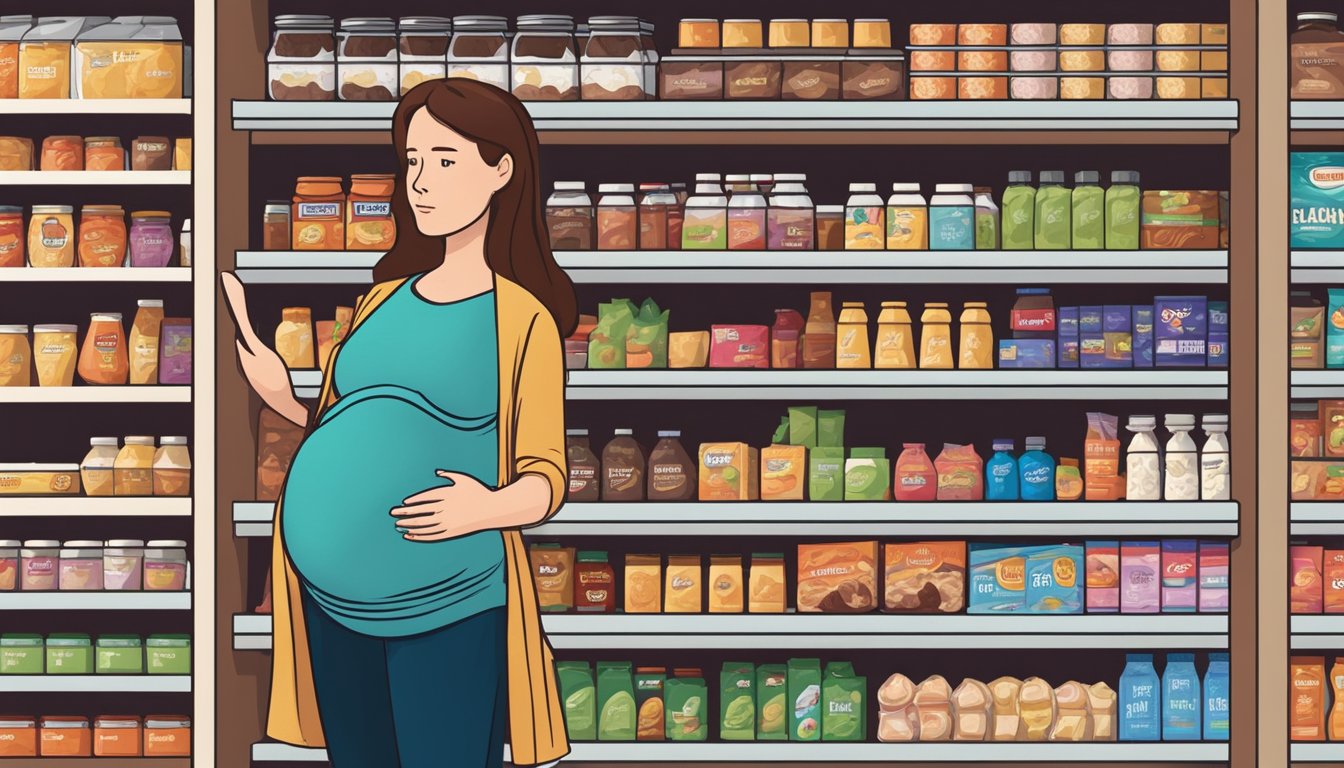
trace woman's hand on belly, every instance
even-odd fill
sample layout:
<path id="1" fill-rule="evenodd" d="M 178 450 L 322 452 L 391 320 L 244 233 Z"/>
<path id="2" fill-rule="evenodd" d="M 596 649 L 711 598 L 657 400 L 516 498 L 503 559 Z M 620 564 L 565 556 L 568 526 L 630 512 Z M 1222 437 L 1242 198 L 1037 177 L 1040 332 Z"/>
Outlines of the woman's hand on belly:
<path id="1" fill-rule="evenodd" d="M 396 519 L 395 526 L 405 530 L 403 537 L 409 541 L 434 542 L 446 540 L 494 527 L 489 524 L 496 514 L 494 510 L 496 492 L 469 475 L 439 469 L 436 476 L 452 481 L 452 485 L 434 487 L 405 499 L 402 506 L 393 508 L 390 513 Z"/>

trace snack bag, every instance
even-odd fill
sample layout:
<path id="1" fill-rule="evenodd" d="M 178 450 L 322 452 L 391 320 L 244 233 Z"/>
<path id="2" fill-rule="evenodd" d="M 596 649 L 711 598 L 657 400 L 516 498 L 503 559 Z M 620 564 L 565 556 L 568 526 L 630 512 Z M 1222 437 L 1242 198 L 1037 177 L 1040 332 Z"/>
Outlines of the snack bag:
<path id="1" fill-rule="evenodd" d="M 626 340 L 626 368 L 632 369 L 649 368 L 664 369 L 668 367 L 668 329 L 670 310 L 660 310 L 658 304 L 650 298 L 645 300 L 633 317 L 632 324 Z"/>
<path id="2" fill-rule="evenodd" d="M 897 501 L 933 501 L 937 498 L 939 482 L 938 473 L 923 444 L 913 443 L 905 443 L 896 463 L 894 495 Z"/>
<path id="3" fill-rule="evenodd" d="M 1289 735 L 1291 741 L 1324 741 L 1326 737 L 1326 698 L 1325 657 L 1312 657 L 1292 657 L 1290 665 L 1290 708 Z"/>
<path id="4" fill-rule="evenodd" d="M 1120 442 L 1118 434 L 1118 417 L 1108 414 L 1093 412 L 1087 414 L 1088 426 L 1085 441 L 1084 465 L 1085 497 L 1087 501 L 1123 500 L 1125 494 L 1125 479 L 1119 472 L 1120 452 Z"/>
<path id="5" fill-rule="evenodd" d="M 976 452 L 973 445 L 963 445 L 945 444 L 943 450 L 934 463 L 938 474 L 936 500 L 973 501 L 983 500 L 983 462 Z"/>
<path id="6" fill-rule="evenodd" d="M 627 364 L 627 340 L 632 330 L 634 320 L 638 310 L 632 302 L 627 299 L 617 299 L 610 303 L 599 304 L 598 323 L 589 336 L 588 365 L 589 369 L 624 369 Z"/>

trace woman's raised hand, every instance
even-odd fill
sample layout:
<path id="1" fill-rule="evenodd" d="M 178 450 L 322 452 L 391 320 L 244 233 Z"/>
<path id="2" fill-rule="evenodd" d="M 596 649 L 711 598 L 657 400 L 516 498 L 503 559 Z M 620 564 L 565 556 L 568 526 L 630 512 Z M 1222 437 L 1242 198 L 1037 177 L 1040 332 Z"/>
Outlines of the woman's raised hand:
<path id="1" fill-rule="evenodd" d="M 293 423 L 306 426 L 308 409 L 295 397 L 287 367 L 279 355 L 264 343 L 256 333 L 249 316 L 244 285 L 233 273 L 225 272 L 220 276 L 227 306 L 234 320 L 238 334 L 236 344 L 240 366 L 249 384 L 268 406 Z"/>

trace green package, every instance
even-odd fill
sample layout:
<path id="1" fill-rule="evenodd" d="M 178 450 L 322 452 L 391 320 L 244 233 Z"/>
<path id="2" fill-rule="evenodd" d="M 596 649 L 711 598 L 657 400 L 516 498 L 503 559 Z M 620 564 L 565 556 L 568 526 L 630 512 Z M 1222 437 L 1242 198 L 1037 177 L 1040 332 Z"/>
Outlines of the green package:
<path id="1" fill-rule="evenodd" d="M 128 635 L 105 635 L 98 638 L 96 646 L 96 674 L 144 674 L 144 652 L 141 640 L 138 636 Z"/>
<path id="2" fill-rule="evenodd" d="M 707 737 L 707 687 L 703 678 L 681 677 L 673 677 L 667 681 L 665 691 L 666 715 L 665 725 L 668 739 L 675 741 L 705 741 Z"/>
<path id="3" fill-rule="evenodd" d="M 818 412 L 816 406 L 796 406 L 789 408 L 788 415 L 790 429 L 789 444 L 811 448 L 817 447 L 817 422 Z"/>
<path id="4" fill-rule="evenodd" d="M 6 634 L 0 637 L 0 674 L 13 675 L 39 675 L 44 673 L 44 645 L 42 636 L 34 634 Z"/>
<path id="5" fill-rule="evenodd" d="M 153 635 L 146 640 L 146 665 L 148 674 L 189 675 L 192 670 L 191 638 L 186 635 Z"/>
<path id="6" fill-rule="evenodd" d="M 780 424 L 771 438 L 771 445 L 785 445 L 789 444 L 788 440 L 790 432 L 790 419 L 786 416 L 781 418 Z"/>
<path id="7" fill-rule="evenodd" d="M 1064 186 L 1064 173 L 1060 171 L 1045 171 L 1040 174 L 1040 184 L 1035 199 L 1035 250 L 1068 250 L 1071 246 L 1072 196 L 1070 190 Z"/>
<path id="8" fill-rule="evenodd" d="M 890 462 L 885 455 L 885 448 L 853 448 L 850 452 L 850 458 L 845 462 L 844 485 L 844 501 L 877 501 L 889 498 L 891 478 Z"/>
<path id="9" fill-rule="evenodd" d="M 649 298 L 644 301 L 634 316 L 627 343 L 626 360 L 626 368 L 659 368 L 664 369 L 668 367 L 668 331 L 670 311 L 661 310 L 656 302 Z"/>
<path id="10" fill-rule="evenodd" d="M 753 740 L 755 736 L 756 714 L 756 702 L 754 694 L 755 669 L 752 663 L 725 662 L 721 671 L 720 716 L 720 738 L 724 740 Z"/>
<path id="11" fill-rule="evenodd" d="M 1140 175 L 1134 171 L 1112 171 L 1111 182 L 1105 193 L 1105 208 L 1106 248 L 1112 250 L 1138 250 L 1140 245 L 1141 193 L 1139 187 Z"/>
<path id="12" fill-rule="evenodd" d="M 571 741 L 592 741 L 596 739 L 596 693 L 591 668 L 587 662 L 566 661 L 557 663 L 557 673 L 561 694 L 564 704 L 564 714 L 568 736 Z"/>
<path id="13" fill-rule="evenodd" d="M 756 735 L 758 740 L 787 740 L 787 713 L 788 709 L 787 694 L 787 678 L 788 670 L 786 666 L 777 664 L 757 666 L 756 687 L 757 698 L 759 702 Z"/>
<path id="14" fill-rule="evenodd" d="M 1035 233 L 1034 220 L 1036 189 L 1031 186 L 1031 173 L 1027 171 L 1011 171 L 1009 177 L 1010 183 L 1003 193 L 1001 211 L 1001 241 L 1003 250 L 1033 250 Z"/>
<path id="15" fill-rule="evenodd" d="M 637 310 L 633 303 L 627 299 L 618 299 L 608 303 L 599 304 L 598 319 L 597 325 L 589 336 L 588 369 L 626 369 L 626 341 L 631 332 Z"/>
<path id="16" fill-rule="evenodd" d="M 634 741 L 636 737 L 636 707 L 631 663 L 627 662 L 597 662 L 597 685 L 598 717 L 597 737 L 599 741 Z"/>
<path id="17" fill-rule="evenodd" d="M 787 679 L 788 701 L 793 704 L 789 714 L 789 739 L 793 741 L 819 741 L 821 737 L 821 691 L 822 673 L 820 661 L 816 659 L 790 659 L 788 663 Z"/>
<path id="18" fill-rule="evenodd" d="M 88 635 L 76 634 L 54 634 L 48 637 L 46 645 L 46 660 L 47 674 L 62 674 L 85 675 L 94 674 L 94 653 L 92 641 Z"/>
<path id="19" fill-rule="evenodd" d="M 664 695 L 666 683 L 666 674 L 662 668 L 646 668 L 642 671 L 637 670 L 635 676 L 635 690 L 637 710 L 637 741 L 665 741 L 665 708 Z"/>
<path id="20" fill-rule="evenodd" d="M 809 450 L 809 500 L 814 501 L 843 501 L 845 497 L 844 466 L 845 462 L 845 450 L 841 448 L 819 448 Z"/>
<path id="21" fill-rule="evenodd" d="M 1072 192 L 1072 242 L 1074 250 L 1098 250 L 1105 247 L 1105 193 L 1100 186 L 1100 173 L 1093 171 L 1082 171 L 1075 174 L 1075 186 Z"/>
<path id="22" fill-rule="evenodd" d="M 826 666 L 822 687 L 823 708 L 822 719 L 822 737 L 824 741 L 864 741 L 866 728 L 866 678 L 854 675 L 852 663 L 831 663 Z"/>
<path id="23" fill-rule="evenodd" d="M 1326 330 L 1325 364 L 1327 368 L 1339 368 L 1344 367 L 1344 289 L 1332 288 L 1328 290 L 1328 298 Z"/>
<path id="24" fill-rule="evenodd" d="M 843 448 L 844 442 L 845 410 L 818 410 L 817 415 L 817 446 L 825 448 Z"/>

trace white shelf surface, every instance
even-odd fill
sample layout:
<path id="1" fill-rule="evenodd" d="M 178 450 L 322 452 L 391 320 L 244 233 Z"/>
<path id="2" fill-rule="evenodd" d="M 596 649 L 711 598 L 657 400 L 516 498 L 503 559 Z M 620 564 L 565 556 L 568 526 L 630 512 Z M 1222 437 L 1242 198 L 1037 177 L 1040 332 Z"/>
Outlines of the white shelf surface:
<path id="1" fill-rule="evenodd" d="M 32 186 L 55 185 L 100 186 L 162 185 L 191 185 L 191 171 L 0 171 L 0 186 L 28 185 Z"/>
<path id="2" fill-rule="evenodd" d="M 191 693 L 191 675 L 104 675 L 49 675 L 27 676 L 0 675 L 0 692 L 9 693 Z"/>
<path id="3" fill-rule="evenodd" d="M 1344 101 L 1330 100 L 1292 100 L 1290 104 L 1290 129 L 1295 130 L 1344 130 Z"/>
<path id="4" fill-rule="evenodd" d="M 1290 282 L 1301 284 L 1344 284 L 1344 251 L 1334 250 L 1292 250 L 1290 254 Z"/>
<path id="5" fill-rule="evenodd" d="M 571 752 L 563 762 L 640 764 L 651 763 L 809 763 L 824 764 L 845 763 L 947 762 L 958 763 L 1074 763 L 1119 762 L 1133 763 L 1226 762 L 1231 758 L 1228 743 L 973 743 L 965 742 L 888 744 L 823 742 L 809 743 L 787 742 L 691 743 L 664 742 L 620 743 L 571 743 Z M 326 763 L 326 751 L 264 741 L 252 746 L 252 763 Z M 510 760 L 506 745 L 504 761 Z"/>
<path id="6" fill-rule="evenodd" d="M 143 385 L 137 386 L 6 387 L 0 389 L 0 403 L 54 403 L 63 404 L 86 403 L 191 403 L 192 388 L 187 386 Z"/>
<path id="7" fill-rule="evenodd" d="M 1336 765 L 1344 764 L 1344 742 L 1323 743 L 1292 743 L 1290 749 L 1290 763 L 1330 763 Z"/>
<path id="8" fill-rule="evenodd" d="M 1196 536 L 1229 537 L 1239 534 L 1237 502 L 990 503 L 802 502 L 670 502 L 666 503 L 568 503 L 547 523 L 524 531 L 531 536 L 804 536 L 822 534 L 830 536 L 1103 536 Z M 235 502 L 232 511 L 237 537 L 267 537 L 273 534 L 274 505 L 269 502 Z"/>
<path id="9" fill-rule="evenodd" d="M 0 518 L 7 517 L 189 517 L 192 513 L 192 499 L 183 497 L 105 497 L 59 496 L 28 497 L 0 496 Z"/>
<path id="10" fill-rule="evenodd" d="M 1329 614 L 1327 615 L 1294 615 L 1290 617 L 1290 647 L 1294 650 L 1312 650 L 1335 651 L 1344 650 L 1344 614 Z"/>
<path id="11" fill-rule="evenodd" d="M 0 611 L 137 611 L 160 610 L 187 611 L 192 608 L 191 592 L 141 592 L 103 591 L 99 592 L 18 592 L 0 593 Z"/>
<path id="12" fill-rule="evenodd" d="M 192 106 L 191 98 L 174 99 L 0 99 L 0 115 L 129 114 L 190 114 Z"/>
<path id="13" fill-rule="evenodd" d="M 1295 535 L 1344 535 L 1344 503 L 1334 502 L 1291 502 L 1290 507 L 1290 534 Z"/>
<path id="14" fill-rule="evenodd" d="M 538 131 L 865 131 L 888 130 L 931 131 L 982 130 L 1237 130 L 1240 104 L 1235 100 L 1130 101 L 1124 102 L 1006 101 L 934 102 L 903 101 L 869 102 L 837 101 L 809 102 L 657 101 L 633 102 L 525 102 Z M 396 103 L 235 101 L 232 110 L 234 130 L 388 131 Z"/>
<path id="15" fill-rule="evenodd" d="M 0 269 L 0 283 L 9 282 L 137 282 L 191 282 L 192 268 L 175 267 L 161 268 L 75 268 L 26 268 Z"/>
<path id="16" fill-rule="evenodd" d="M 1337 398 L 1344 397 L 1344 369 L 1339 370 L 1299 370 L 1291 371 L 1290 377 L 1292 398 L 1312 399 L 1319 398 Z"/>
<path id="17" fill-rule="evenodd" d="M 774 615 L 746 614 L 542 614 L 543 627 L 553 647 L 558 649 L 597 650 L 690 648 L 723 650 L 774 649 L 998 649 L 1073 648 L 1224 649 L 1228 647 L 1228 617 L 1224 614 L 1092 615 L 1050 616 L 863 614 L 859 615 L 790 613 Z M 239 615 L 234 617 L 235 650 L 262 650 L 270 648 L 271 616 Z"/>

